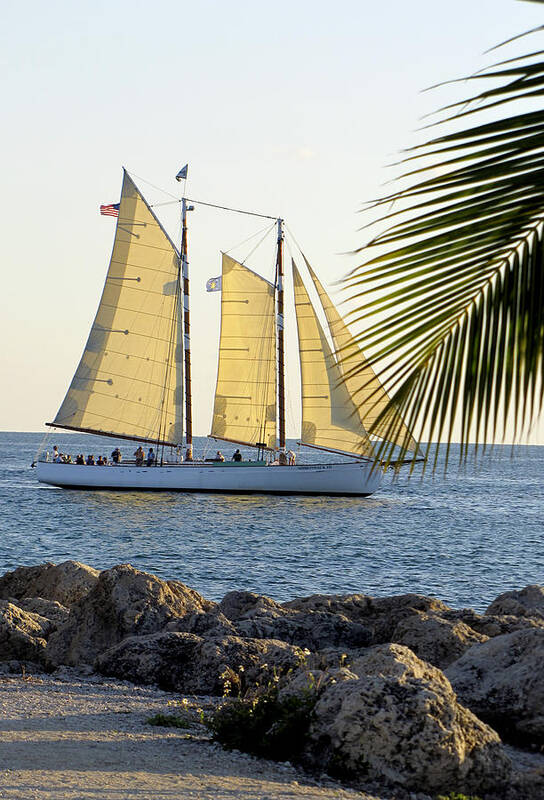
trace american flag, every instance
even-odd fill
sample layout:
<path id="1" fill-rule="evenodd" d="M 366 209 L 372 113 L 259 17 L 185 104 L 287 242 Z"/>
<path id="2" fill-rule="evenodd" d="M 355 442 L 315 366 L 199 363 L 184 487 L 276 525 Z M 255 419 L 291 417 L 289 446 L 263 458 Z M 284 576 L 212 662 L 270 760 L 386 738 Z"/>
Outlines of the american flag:
<path id="1" fill-rule="evenodd" d="M 102 205 L 100 207 L 100 214 L 106 216 L 119 217 L 119 211 L 120 203 L 116 203 L 118 204 L 114 204 Z"/>

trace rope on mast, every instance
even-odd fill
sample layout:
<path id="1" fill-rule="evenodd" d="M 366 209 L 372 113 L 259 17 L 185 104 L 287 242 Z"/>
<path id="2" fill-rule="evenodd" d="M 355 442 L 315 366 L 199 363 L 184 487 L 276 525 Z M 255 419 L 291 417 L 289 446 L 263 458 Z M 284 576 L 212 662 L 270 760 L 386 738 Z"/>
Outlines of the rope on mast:
<path id="1" fill-rule="evenodd" d="M 276 278 L 277 316 L 278 365 L 278 392 L 279 440 L 279 447 L 282 451 L 286 446 L 285 430 L 285 373 L 284 350 L 284 312 L 283 265 L 283 243 L 284 239 L 283 224 L 283 219 L 277 218 L 277 245 Z"/>

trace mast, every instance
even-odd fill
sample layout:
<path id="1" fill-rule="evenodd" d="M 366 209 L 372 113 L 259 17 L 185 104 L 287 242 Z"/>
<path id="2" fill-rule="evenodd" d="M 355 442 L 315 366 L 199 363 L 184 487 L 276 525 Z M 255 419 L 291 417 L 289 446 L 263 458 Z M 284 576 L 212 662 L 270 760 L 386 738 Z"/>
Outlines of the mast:
<path id="1" fill-rule="evenodd" d="M 189 286 L 188 252 L 187 243 L 187 211 L 194 210 L 194 206 L 188 206 L 185 196 L 182 200 L 182 228 L 181 251 L 181 259 L 183 286 L 183 336 L 185 379 L 185 420 L 186 442 L 188 448 L 192 446 L 192 408 L 191 375 L 190 334 Z"/>
<path id="2" fill-rule="evenodd" d="M 279 424 L 278 429 L 280 449 L 284 449 L 286 444 L 285 433 L 285 374 L 284 351 L 284 312 L 283 265 L 283 242 L 284 238 L 283 227 L 283 219 L 277 218 L 277 249 L 276 272 L 277 314 L 278 358 L 278 410 Z"/>

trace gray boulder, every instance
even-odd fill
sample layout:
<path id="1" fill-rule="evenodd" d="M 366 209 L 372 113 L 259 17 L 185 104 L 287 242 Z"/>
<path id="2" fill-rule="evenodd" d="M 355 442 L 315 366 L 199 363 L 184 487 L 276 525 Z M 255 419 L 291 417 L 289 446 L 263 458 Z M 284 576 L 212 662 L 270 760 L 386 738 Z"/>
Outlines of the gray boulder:
<path id="1" fill-rule="evenodd" d="M 164 630 L 167 631 L 172 631 L 193 633 L 200 636 L 213 638 L 232 635 L 236 635 L 236 630 L 233 624 L 225 617 L 214 603 L 209 603 L 209 607 L 207 611 L 201 610 L 179 617 L 175 617 L 166 624 Z"/>
<path id="2" fill-rule="evenodd" d="M 246 638 L 275 639 L 314 651 L 329 647 L 356 648 L 370 644 L 369 632 L 363 625 L 340 614 L 328 611 L 308 609 L 300 610 L 279 604 L 267 597 L 244 591 L 233 591 L 226 595 L 218 606 L 224 616 L 228 618 L 238 635 Z"/>
<path id="3" fill-rule="evenodd" d="M 309 612 L 325 612 L 361 625 L 369 632 L 372 644 L 388 643 L 392 640 L 393 633 L 401 621 L 420 612 L 442 616 L 450 609 L 439 600 L 415 594 L 378 598 L 360 594 L 342 595 L 317 595 L 302 598 L 297 598 L 282 605 L 284 609 Z"/>
<path id="4" fill-rule="evenodd" d="M 49 600 L 39 597 L 26 597 L 22 599 L 14 601 L 14 604 L 25 611 L 38 614 L 52 623 L 52 630 L 56 629 L 66 622 L 70 613 L 68 608 L 57 601 Z"/>
<path id="5" fill-rule="evenodd" d="M 11 599 L 20 600 L 27 597 L 38 597 L 57 602 L 68 607 L 78 602 L 94 588 L 98 580 L 99 572 L 88 566 L 75 561 L 67 561 L 57 565 L 50 563 L 28 567 L 20 567 L 13 571 L 5 574 L 0 578 L 0 599 Z"/>
<path id="6" fill-rule="evenodd" d="M 36 662 L 42 661 L 46 645 L 46 638 L 52 627 L 51 622 L 37 614 L 26 612 L 11 603 L 4 601 L 0 601 L 0 661 L 22 660 Z"/>
<path id="7" fill-rule="evenodd" d="M 441 615 L 444 619 L 454 622 L 462 622 L 476 632 L 490 638 L 501 635 L 529 628 L 544 628 L 544 617 L 540 618 L 498 614 L 479 614 L 471 609 L 463 609 L 459 610 L 450 610 Z"/>
<path id="8" fill-rule="evenodd" d="M 544 743 L 544 630 L 540 628 L 531 628 L 509 634 L 498 636 L 482 644 L 475 645 L 445 671 L 461 701 L 482 718 L 488 721 L 507 739 Z"/>
<path id="9" fill-rule="evenodd" d="M 155 684 L 166 690 L 174 690 L 186 693 L 218 695 L 230 694 L 237 695 L 248 686 L 263 685 L 276 680 L 278 675 L 298 666 L 304 656 L 300 650 L 283 642 L 241 639 L 237 637 L 203 638 L 190 633 L 165 632 L 146 636 L 130 637 L 101 654 L 96 661 L 96 669 L 103 675 L 127 679 L 136 683 Z"/>
<path id="10" fill-rule="evenodd" d="M 71 666 L 93 663 L 97 655 L 130 636 L 144 636 L 175 627 L 182 628 L 216 608 L 216 604 L 207 601 L 195 591 L 176 581 L 163 581 L 155 576 L 135 569 L 129 565 L 122 565 L 101 572 L 94 588 L 71 608 L 71 612 L 66 624 L 51 636 L 47 648 L 47 658 L 52 665 L 65 664 Z"/>
<path id="11" fill-rule="evenodd" d="M 434 666 L 443 669 L 463 655 L 472 645 L 486 641 L 488 637 L 478 633 L 464 623 L 451 621 L 423 612 L 417 611 L 416 613 L 406 617 L 397 625 L 392 635 L 392 642 L 407 646 L 421 659 L 428 662 Z"/>
<path id="12" fill-rule="evenodd" d="M 486 610 L 485 614 L 498 615 L 513 615 L 519 617 L 532 617 L 544 619 L 544 587 L 539 585 L 530 585 L 519 591 L 510 591 L 502 594 L 495 599 Z"/>
<path id="13" fill-rule="evenodd" d="M 338 670 L 332 680 L 313 674 L 307 685 L 315 686 L 317 695 L 306 751 L 310 764 L 349 776 L 361 782 L 375 780 L 411 791 L 436 792 L 486 792 L 507 784 L 511 773 L 511 764 L 504 752 L 498 735 L 457 701 L 451 685 L 442 672 L 417 658 L 408 648 L 394 644 L 374 647 L 350 664 L 349 669 Z M 304 685 L 299 675 L 292 679 Z"/>

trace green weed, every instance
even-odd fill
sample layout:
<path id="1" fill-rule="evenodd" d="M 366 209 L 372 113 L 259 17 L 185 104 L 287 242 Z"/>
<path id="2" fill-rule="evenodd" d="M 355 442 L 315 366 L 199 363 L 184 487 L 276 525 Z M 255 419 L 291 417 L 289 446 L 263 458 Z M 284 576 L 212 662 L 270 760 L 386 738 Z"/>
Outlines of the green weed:
<path id="1" fill-rule="evenodd" d="M 474 795 L 469 796 L 461 793 L 455 792 L 451 792 L 447 795 L 438 795 L 435 800 L 480 800 L 482 799 Z"/>
<path id="2" fill-rule="evenodd" d="M 312 695 L 291 697 L 279 701 L 277 688 L 274 686 L 251 698 L 237 698 L 224 703 L 213 715 L 208 723 L 214 739 L 228 749 L 236 749 L 258 756 L 280 761 L 296 761 L 303 751 L 316 699 Z"/>

